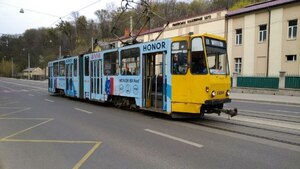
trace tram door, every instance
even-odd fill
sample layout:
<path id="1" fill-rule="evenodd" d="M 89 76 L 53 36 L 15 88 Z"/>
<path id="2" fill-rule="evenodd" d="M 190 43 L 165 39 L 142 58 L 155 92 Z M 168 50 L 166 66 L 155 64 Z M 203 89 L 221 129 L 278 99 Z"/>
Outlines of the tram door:
<path id="1" fill-rule="evenodd" d="M 144 106 L 147 108 L 164 110 L 164 104 L 166 104 L 166 81 L 165 72 L 166 68 L 165 53 L 161 52 L 162 53 L 151 53 L 143 55 L 143 61 L 144 59 L 143 66 L 143 90 Z"/>
<path id="2" fill-rule="evenodd" d="M 85 55 L 84 57 L 83 55 L 83 86 L 82 84 L 83 92 L 83 98 L 86 99 L 90 99 L 90 60 L 89 55 Z"/>
<path id="3" fill-rule="evenodd" d="M 91 98 L 89 99 L 96 100 L 100 100 L 102 92 L 102 80 L 101 76 L 102 64 L 102 60 L 95 60 L 91 61 L 91 67 L 90 84 L 90 88 Z"/>
<path id="4" fill-rule="evenodd" d="M 66 77 L 66 92 L 65 92 L 67 96 L 75 97 L 74 96 L 74 91 L 73 76 L 73 64 L 74 66 L 73 62 L 68 62 L 70 63 L 66 63 L 66 75 L 65 73 Z"/>
<path id="5" fill-rule="evenodd" d="M 48 67 L 48 91 L 50 92 L 54 92 L 54 87 L 53 82 L 54 84 L 53 70 L 53 65 L 52 65 Z"/>

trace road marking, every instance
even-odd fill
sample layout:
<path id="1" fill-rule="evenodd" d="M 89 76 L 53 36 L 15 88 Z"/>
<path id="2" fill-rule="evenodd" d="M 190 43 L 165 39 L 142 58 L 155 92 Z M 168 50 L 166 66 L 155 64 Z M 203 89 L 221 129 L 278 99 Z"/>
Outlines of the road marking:
<path id="1" fill-rule="evenodd" d="M 269 111 L 281 112 L 286 113 L 300 114 L 300 112 L 291 111 L 279 110 L 269 109 Z"/>
<path id="2" fill-rule="evenodd" d="M 43 99 L 48 102 L 53 102 L 51 103 L 55 102 L 55 101 L 47 99 Z"/>
<path id="3" fill-rule="evenodd" d="M 10 97 L 1 97 L 0 100 L 6 100 L 12 98 Z"/>
<path id="4" fill-rule="evenodd" d="M 48 118 L 11 118 L 3 117 L 5 118 L 0 117 L 0 120 L 38 120 L 45 121 L 50 119 Z"/>
<path id="5" fill-rule="evenodd" d="M 25 129 L 17 132 L 1 139 L 0 140 L 1 141 L 5 140 L 11 137 L 13 137 L 20 134 L 32 129 L 44 124 L 49 122 L 53 120 L 55 120 L 51 118 L 46 121 L 40 123 L 31 127 Z"/>
<path id="6" fill-rule="evenodd" d="M 27 85 L 17 83 L 9 82 L 1 80 L 0 81 L 2 82 L 10 84 L 19 85 L 20 86 L 33 88 L 43 90 L 49 90 L 46 88 L 37 87 L 33 86 Z"/>
<path id="7" fill-rule="evenodd" d="M 30 96 L 35 96 L 32 94 L 27 94 Z"/>
<path id="8" fill-rule="evenodd" d="M 37 127 L 45 124 L 55 119 L 51 118 L 1 118 L 3 116 L 9 115 L 10 114 L 15 113 L 26 110 L 30 109 L 32 108 L 25 108 L 27 109 L 20 110 L 3 115 L 0 116 L 0 119 L 1 120 L 43 120 L 43 122 L 15 133 L 5 137 L 6 138 L 0 138 L 0 142 L 11 142 L 30 143 L 54 143 L 81 144 L 94 144 L 94 145 L 76 164 L 72 169 L 79 169 L 88 159 L 96 150 L 102 143 L 103 142 L 98 141 L 82 141 L 62 140 L 32 140 L 12 139 L 8 139 L 10 138 L 20 134 L 28 131 Z"/>
<path id="9" fill-rule="evenodd" d="M 175 140 L 176 141 L 182 142 L 199 148 L 205 147 L 203 145 L 189 141 L 178 137 L 173 136 L 163 133 L 149 129 L 144 129 L 145 131 L 158 135 L 171 139 Z"/>
<path id="10" fill-rule="evenodd" d="M 8 113 L 1 115 L 0 116 L 0 117 L 4 117 L 10 115 L 21 112 L 26 111 L 31 109 L 31 107 L 29 107 L 19 110 L 17 110 L 13 112 Z"/>
<path id="11" fill-rule="evenodd" d="M 88 114 L 92 114 L 94 112 L 92 112 L 78 108 L 74 108 L 75 110 L 83 112 Z"/>
<path id="12" fill-rule="evenodd" d="M 0 106 L 2 106 L 11 104 L 20 103 L 18 101 L 15 101 L 11 102 L 0 104 Z"/>
<path id="13" fill-rule="evenodd" d="M 64 143 L 69 144 L 67 143 L 72 144 L 101 144 L 101 142 L 97 141 L 80 141 L 64 140 L 30 140 L 14 139 L 3 139 L 2 142 L 16 142 L 33 143 Z"/>
<path id="14" fill-rule="evenodd" d="M 96 149 L 100 146 L 101 142 L 96 143 L 91 149 L 90 149 L 88 153 L 86 153 L 82 159 L 72 168 L 74 169 L 79 169 L 86 160 L 94 153 Z"/>

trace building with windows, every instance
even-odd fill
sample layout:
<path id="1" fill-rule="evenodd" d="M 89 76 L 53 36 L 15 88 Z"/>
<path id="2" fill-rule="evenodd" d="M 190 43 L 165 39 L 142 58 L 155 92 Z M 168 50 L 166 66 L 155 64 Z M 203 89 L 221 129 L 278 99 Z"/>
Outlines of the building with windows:
<path id="1" fill-rule="evenodd" d="M 275 76 L 279 76 L 279 71 L 284 71 L 288 74 L 295 75 L 300 75 L 300 63 L 299 59 L 300 53 L 300 39 L 298 27 L 300 20 L 300 0 L 274 0 L 248 6 L 234 11 L 229 11 L 227 15 L 227 27 L 228 53 L 231 59 L 230 61 L 231 65 L 231 71 L 234 71 L 242 75 Z"/>
<path id="2" fill-rule="evenodd" d="M 219 10 L 217 10 L 212 12 L 186 18 L 182 18 L 171 22 L 166 27 L 164 31 L 163 30 L 164 27 L 155 28 L 150 30 L 143 31 L 137 38 L 136 40 L 140 42 L 147 42 L 153 40 L 154 40 L 158 37 L 160 38 L 158 39 L 163 39 L 173 37 L 175 36 L 186 35 L 190 33 L 199 34 L 209 33 L 217 35 L 224 37 L 225 36 L 226 18 L 227 10 L 223 9 Z M 120 38 L 124 41 L 129 40 L 128 34 L 129 35 L 128 29 L 127 31 L 126 29 L 124 37 Z M 163 31 L 162 33 L 160 32 Z"/>

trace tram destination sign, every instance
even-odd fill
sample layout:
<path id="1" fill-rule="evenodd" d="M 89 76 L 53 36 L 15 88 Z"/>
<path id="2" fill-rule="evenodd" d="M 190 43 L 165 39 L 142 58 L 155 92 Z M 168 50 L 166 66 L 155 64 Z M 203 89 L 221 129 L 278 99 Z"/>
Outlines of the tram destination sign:
<path id="1" fill-rule="evenodd" d="M 207 37 L 205 41 L 206 45 L 211 46 L 223 48 L 226 48 L 226 44 L 225 41 L 218 40 L 209 38 L 208 39 Z"/>

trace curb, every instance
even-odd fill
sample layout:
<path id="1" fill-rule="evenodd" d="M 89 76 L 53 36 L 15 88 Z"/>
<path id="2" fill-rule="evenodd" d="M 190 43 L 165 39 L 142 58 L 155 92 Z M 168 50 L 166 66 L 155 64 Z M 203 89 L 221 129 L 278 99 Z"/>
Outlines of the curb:
<path id="1" fill-rule="evenodd" d="M 272 100 L 274 101 L 269 100 L 271 101 L 264 100 L 260 100 L 248 99 L 232 98 L 231 98 L 232 100 L 237 101 L 248 101 L 262 103 L 273 103 L 280 104 L 289 105 L 293 105 L 300 106 L 300 103 L 294 103 L 288 102 L 276 101 Z"/>

